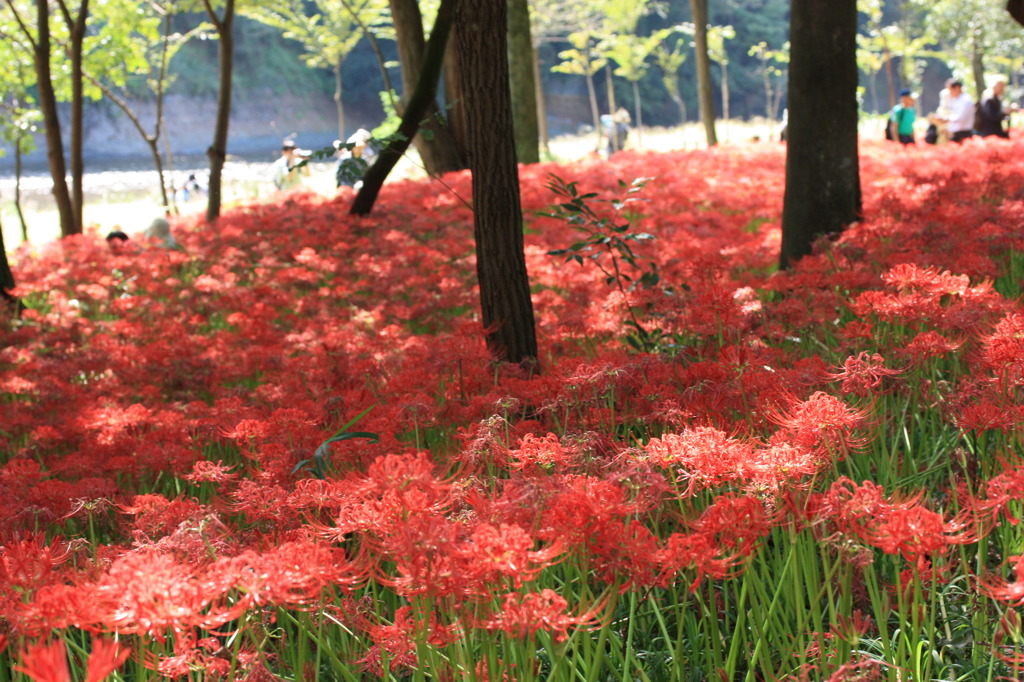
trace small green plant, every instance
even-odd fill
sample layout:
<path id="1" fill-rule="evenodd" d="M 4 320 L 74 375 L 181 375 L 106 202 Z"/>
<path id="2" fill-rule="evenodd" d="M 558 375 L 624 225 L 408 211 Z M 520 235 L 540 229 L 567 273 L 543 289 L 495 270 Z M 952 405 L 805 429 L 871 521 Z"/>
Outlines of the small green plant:
<path id="1" fill-rule="evenodd" d="M 344 425 L 333 435 L 321 443 L 317 448 L 312 459 L 302 460 L 294 467 L 292 474 L 311 468 L 318 479 L 325 479 L 329 469 L 330 446 L 332 443 L 359 438 L 366 439 L 371 443 L 378 443 L 380 434 L 369 432 L 351 432 L 347 430 L 364 417 L 364 416 L 373 409 L 372 405 L 359 414 Z"/>
<path id="2" fill-rule="evenodd" d="M 587 259 L 603 273 L 607 285 L 616 287 L 626 301 L 628 317 L 626 324 L 632 328 L 626 339 L 629 344 L 640 351 L 651 352 L 663 349 L 667 335 L 648 318 L 648 308 L 631 304 L 629 294 L 638 288 L 651 289 L 661 284 L 661 277 L 656 263 L 652 261 L 642 264 L 632 245 L 656 239 L 651 233 L 633 231 L 634 214 L 626 210 L 633 202 L 644 201 L 637 196 L 651 178 L 637 178 L 628 183 L 619 179 L 623 197 L 616 199 L 601 199 L 597 193 L 580 194 L 576 182 L 567 182 L 552 173 L 546 186 L 561 200 L 544 215 L 564 222 L 583 234 L 584 238 L 565 248 L 548 251 L 549 256 L 566 256 L 565 262 L 574 261 L 583 266 Z M 612 213 L 605 214 L 593 208 L 598 202 L 611 205 Z M 669 293 L 671 288 L 663 287 Z"/>

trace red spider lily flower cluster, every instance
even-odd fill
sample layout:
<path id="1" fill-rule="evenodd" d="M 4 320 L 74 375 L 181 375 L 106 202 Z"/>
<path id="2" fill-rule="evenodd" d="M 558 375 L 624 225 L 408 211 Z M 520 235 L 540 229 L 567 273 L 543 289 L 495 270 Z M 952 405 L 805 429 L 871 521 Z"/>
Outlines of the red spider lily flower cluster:
<path id="1" fill-rule="evenodd" d="M 385 186 L 373 217 L 348 217 L 345 193 L 331 199 L 300 193 L 274 203 L 238 206 L 210 228 L 197 217 L 174 220 L 183 250 L 111 254 L 95 234 L 18 250 L 14 262 L 26 313 L 0 321 L 0 487 L 7 513 L 0 519 L 0 633 L 17 653 L 20 670 L 39 679 L 67 680 L 67 655 L 54 638 L 66 629 L 117 636 L 144 647 L 137 659 L 168 678 L 196 673 L 268 680 L 281 661 L 254 647 L 223 648 L 235 628 L 266 627 L 279 609 L 302 614 L 357 641 L 345 662 L 371 674 L 420 668 L 424 648 L 453 649 L 478 636 L 565 641 L 575 631 L 605 627 L 612 598 L 589 596 L 684 586 L 713 593 L 789 532 L 813 536 L 827 555 L 844 542 L 866 563 L 891 554 L 910 580 L 932 584 L 961 569 L 952 551 L 1020 518 L 1024 481 L 1019 465 L 1024 409 L 1024 312 L 1006 272 L 1024 245 L 1024 146 L 1014 139 L 1007 154 L 981 143 L 971 163 L 941 147 L 894 160 L 888 148 L 863 147 L 865 220 L 814 251 L 789 272 L 772 274 L 779 246 L 785 151 L 773 145 L 737 145 L 701 152 L 641 154 L 521 168 L 526 248 L 544 372 L 492 364 L 478 318 L 471 212 L 456 196 L 471 195 L 469 173 L 450 174 L 446 186 L 405 180 Z M 624 295 L 599 273 L 546 255 L 567 245 L 566 226 L 546 215 L 548 174 L 579 180 L 581 190 L 615 197 L 620 178 L 651 177 L 628 219 L 656 239 L 636 244 L 637 261 L 657 263 L 661 285 Z M 945 429 L 971 448 L 950 449 L 941 490 L 916 490 L 841 475 L 869 459 L 879 428 L 891 423 L 908 435 L 900 458 L 915 458 L 917 432 Z M 1001 554 L 1013 577 L 978 576 L 977 593 L 1014 608 L 1024 605 L 1019 548 Z M 626 340 L 633 314 L 660 334 L 656 352 L 635 352 Z M 876 679 L 882 665 L 858 660 L 830 670 L 831 679 Z M 113 650 L 97 637 L 90 676 L 120 665 L 128 649 Z M 821 628 L 851 642 L 867 632 L 868 620 L 854 617 Z M 568 566 L 584 568 L 589 585 L 549 578 Z M 885 407 L 895 400 L 926 411 L 920 423 Z M 377 435 L 320 444 L 342 429 Z M 310 472 L 314 454 L 321 459 L 323 479 Z"/>

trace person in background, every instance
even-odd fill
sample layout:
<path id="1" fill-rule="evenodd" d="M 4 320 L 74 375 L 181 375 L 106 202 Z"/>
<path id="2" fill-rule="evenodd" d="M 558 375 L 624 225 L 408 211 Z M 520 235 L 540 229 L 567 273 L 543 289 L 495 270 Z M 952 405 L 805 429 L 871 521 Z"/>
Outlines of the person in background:
<path id="1" fill-rule="evenodd" d="M 947 129 L 947 122 L 950 116 L 953 98 L 950 92 L 950 85 L 956 80 L 951 78 L 946 81 L 945 86 L 939 93 L 939 106 L 933 114 L 928 117 L 929 125 L 925 137 L 925 141 L 930 144 L 936 144 L 949 141 L 950 135 Z"/>
<path id="2" fill-rule="evenodd" d="M 144 236 L 148 239 L 154 240 L 157 247 L 168 249 L 177 249 L 178 245 L 171 232 L 169 221 L 163 217 L 156 217 L 144 232 Z"/>
<path id="3" fill-rule="evenodd" d="M 272 164 L 271 171 L 273 183 L 278 190 L 285 191 L 292 189 L 300 185 L 311 174 L 308 164 L 301 164 L 311 153 L 307 150 L 299 149 L 293 140 L 287 139 L 282 142 L 280 158 Z"/>
<path id="4" fill-rule="evenodd" d="M 608 125 L 608 139 L 607 152 L 609 156 L 615 152 L 623 150 L 627 140 L 630 128 L 631 119 L 630 115 L 626 109 L 620 107 L 611 117 L 610 125 Z"/>
<path id="5" fill-rule="evenodd" d="M 1012 105 L 1009 112 L 1004 110 L 1002 100 L 1006 85 L 1005 81 L 999 79 L 992 87 L 983 94 L 981 104 L 978 110 L 977 134 L 984 137 L 995 136 L 1009 139 L 1009 132 L 1003 125 L 1004 121 L 1009 119 L 1010 112 L 1015 111 L 1017 107 Z"/>
<path id="6" fill-rule="evenodd" d="M 905 145 L 915 144 L 914 129 L 916 115 L 913 95 L 909 89 L 904 89 L 899 92 L 900 103 L 896 105 L 890 113 L 888 124 L 892 133 L 891 138 Z"/>
<path id="7" fill-rule="evenodd" d="M 974 100 L 963 89 L 963 83 L 959 80 L 955 80 L 949 84 L 949 92 L 952 99 L 950 103 L 950 112 L 946 121 L 946 127 L 953 142 L 960 143 L 964 140 L 973 136 L 974 116 Z"/>
<path id="8" fill-rule="evenodd" d="M 129 236 L 121 230 L 115 229 L 106 235 L 105 239 L 111 252 L 115 254 L 122 254 L 129 250 Z"/>
<path id="9" fill-rule="evenodd" d="M 336 187 L 348 186 L 357 189 L 361 188 L 363 178 L 370 165 L 376 160 L 377 153 L 370 131 L 360 128 L 343 144 L 337 139 L 334 144 L 337 151 L 338 159 L 335 171 Z"/>

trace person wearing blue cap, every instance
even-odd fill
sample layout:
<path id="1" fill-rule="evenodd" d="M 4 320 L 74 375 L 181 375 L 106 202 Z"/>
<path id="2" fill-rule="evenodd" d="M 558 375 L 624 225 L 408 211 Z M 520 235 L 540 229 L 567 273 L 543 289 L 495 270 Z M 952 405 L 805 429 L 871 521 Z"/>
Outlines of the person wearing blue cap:
<path id="1" fill-rule="evenodd" d="M 904 145 L 915 144 L 914 127 L 916 118 L 913 93 L 908 89 L 902 89 L 899 94 L 900 98 L 900 103 L 896 105 L 890 113 L 888 121 L 888 129 L 887 139 L 897 140 Z"/>

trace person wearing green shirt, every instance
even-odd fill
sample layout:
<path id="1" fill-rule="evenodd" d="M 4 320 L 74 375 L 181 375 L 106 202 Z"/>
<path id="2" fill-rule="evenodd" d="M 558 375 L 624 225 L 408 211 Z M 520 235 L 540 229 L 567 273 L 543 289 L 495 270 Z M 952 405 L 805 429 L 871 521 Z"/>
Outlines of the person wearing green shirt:
<path id="1" fill-rule="evenodd" d="M 906 145 L 915 143 L 914 134 L 914 126 L 916 117 L 913 95 L 909 89 L 900 90 L 900 103 L 894 107 L 890 114 L 888 124 L 892 133 L 892 138 Z"/>

